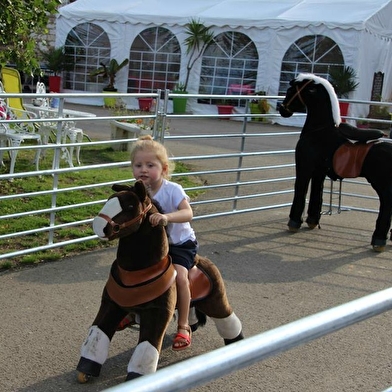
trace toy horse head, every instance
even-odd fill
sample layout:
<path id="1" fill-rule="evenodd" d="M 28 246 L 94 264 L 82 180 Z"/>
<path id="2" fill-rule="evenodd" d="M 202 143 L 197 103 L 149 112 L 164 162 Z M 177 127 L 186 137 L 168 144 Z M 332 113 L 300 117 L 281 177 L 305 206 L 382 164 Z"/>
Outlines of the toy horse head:
<path id="1" fill-rule="evenodd" d="M 130 186 L 118 184 L 113 185 L 112 189 L 117 192 L 111 196 L 97 216 L 93 221 L 93 229 L 96 235 L 105 240 L 113 240 L 117 238 L 122 238 L 138 231 L 149 211 L 153 206 L 151 200 L 148 196 L 146 189 L 142 181 L 137 181 L 134 186 Z"/>
<path id="2" fill-rule="evenodd" d="M 337 127 L 341 122 L 339 104 L 337 96 L 331 83 L 325 79 L 312 74 L 299 74 L 298 77 L 291 81 L 284 100 L 280 106 L 279 111 L 282 117 L 288 117 L 292 116 L 294 112 L 305 112 L 309 105 L 317 105 L 319 101 L 324 102 L 324 106 L 319 109 L 325 111 L 325 102 L 324 95 L 329 96 L 333 120 Z"/>

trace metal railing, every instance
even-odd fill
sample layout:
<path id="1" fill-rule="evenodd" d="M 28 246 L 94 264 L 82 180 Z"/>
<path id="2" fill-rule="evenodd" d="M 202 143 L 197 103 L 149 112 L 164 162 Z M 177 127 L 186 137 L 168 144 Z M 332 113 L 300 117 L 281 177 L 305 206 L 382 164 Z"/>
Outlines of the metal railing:
<path id="1" fill-rule="evenodd" d="M 286 208 L 291 205 L 294 179 L 294 146 L 300 130 L 274 132 L 270 130 L 263 132 L 249 130 L 249 119 L 254 118 L 272 120 L 280 115 L 275 113 L 263 114 L 250 114 L 248 106 L 251 99 L 267 99 L 271 102 L 275 102 L 283 97 L 271 96 L 240 96 L 247 103 L 242 112 L 229 115 L 234 121 L 229 122 L 236 125 L 235 131 L 223 133 L 218 132 L 169 135 L 165 132 L 168 122 L 179 117 L 193 119 L 215 119 L 220 117 L 215 114 L 194 115 L 190 114 L 175 115 L 168 112 L 168 103 L 170 99 L 184 96 L 166 91 L 165 97 L 152 113 L 140 115 L 120 115 L 98 116 L 93 119 L 98 122 L 113 120 L 134 120 L 139 118 L 156 120 L 152 132 L 154 137 L 167 144 L 174 142 L 183 143 L 191 142 L 196 146 L 208 140 L 213 140 L 218 150 L 204 154 L 195 154 L 177 155 L 173 160 L 188 163 L 199 168 L 189 172 L 173 174 L 173 179 L 180 176 L 196 176 L 203 179 L 203 184 L 184 189 L 188 192 L 197 191 L 200 195 L 191 203 L 195 210 L 195 220 L 280 208 Z M 41 149 L 45 151 L 54 151 L 50 169 L 0 174 L 0 183 L 7 180 L 44 177 L 52 178 L 51 185 L 47 189 L 26 193 L 15 191 L 8 194 L 1 192 L 0 201 L 19 201 L 42 196 L 51 196 L 47 207 L 34 211 L 21 211 L 10 215 L 0 208 L 0 222 L 21 218 L 27 215 L 48 219 L 38 228 L 0 234 L 0 242 L 18 237 L 38 234 L 47 235 L 47 244 L 10 251 L 5 247 L 1 247 L 0 260 L 65 246 L 95 239 L 96 235 L 88 235 L 63 241 L 57 239 L 62 230 L 90 224 L 93 216 L 87 216 L 80 221 L 61 223 L 56 223 L 56 216 L 60 213 L 81 207 L 102 205 L 107 199 L 94 199 L 94 189 L 107 187 L 116 182 L 129 182 L 131 175 L 126 178 L 113 178 L 110 183 L 100 182 L 78 186 L 70 186 L 61 182 L 64 174 L 92 171 L 99 174 L 103 164 L 93 164 L 74 167 L 61 167 L 61 155 L 64 148 L 82 146 L 82 148 L 106 145 L 113 148 L 121 144 L 134 142 L 135 138 L 117 139 L 77 143 L 62 143 L 59 137 L 52 143 L 41 146 L 31 145 L 14 148 L 4 147 L 0 149 L 5 152 L 14 149 L 21 151 Z M 358 209 L 373 212 L 377 212 L 377 203 L 366 182 L 361 180 L 345 181 L 343 193 L 351 203 L 343 209 Z M 60 130 L 64 122 L 77 121 L 82 128 L 84 123 L 92 118 L 66 118 L 62 113 L 66 98 L 102 97 L 106 94 L 52 94 L 46 95 L 34 94 L 34 98 L 52 96 L 60 99 L 59 118 L 22 120 L 26 123 L 34 123 L 39 126 L 49 122 L 57 122 Z M 224 96 L 188 94 L 187 99 L 239 99 L 238 95 Z M 292 146 L 280 149 L 268 148 L 268 140 L 281 140 L 292 139 Z M 157 100 L 162 95 L 159 90 L 156 94 L 112 94 L 120 99 L 138 98 L 147 96 Z M 89 190 L 87 199 L 79 203 L 72 203 L 72 191 Z M 123 168 L 130 167 L 131 162 L 127 160 L 122 162 L 104 163 L 105 168 Z M 8 97 L 19 97 L 26 100 L 32 98 L 32 94 L 4 94 Z M 336 205 L 331 198 L 327 212 L 332 213 Z M 67 195 L 67 203 L 61 203 L 58 199 L 60 195 Z M 12 124 L 21 120 L 0 120 L 0 124 L 5 122 Z M 360 193 L 355 191 L 359 185 L 366 185 Z M 326 193 L 331 195 L 335 193 L 326 186 Z M 370 206 L 362 204 L 364 199 L 370 202 Z M 355 101 L 369 105 L 371 101 Z M 385 120 L 374 120 L 383 123 L 392 123 Z M 223 147 L 228 141 L 232 142 L 229 147 Z M 224 168 L 216 162 L 224 162 Z M 339 213 L 343 206 L 338 206 Z"/>
<path id="2" fill-rule="evenodd" d="M 247 105 L 244 113 L 230 115 L 238 126 L 238 131 L 222 134 L 165 135 L 166 122 L 177 116 L 168 112 L 167 103 L 175 94 L 166 93 L 163 105 L 146 117 L 160 120 L 161 128 L 152 130 L 155 137 L 168 144 L 173 141 L 184 143 L 193 141 L 197 144 L 208 139 L 216 140 L 218 148 L 220 141 L 240 140 L 234 152 L 224 148 L 214 153 L 178 155 L 174 159 L 183 162 L 197 163 L 198 168 L 186 173 L 177 173 L 176 176 L 196 176 L 204 179 L 204 183 L 185 190 L 204 192 L 191 203 L 195 210 L 195 220 L 291 206 L 294 178 L 293 148 L 248 150 L 245 144 L 246 140 L 263 141 L 260 145 L 268 145 L 264 140 L 298 136 L 299 131 L 287 132 L 248 132 L 248 117 L 273 118 L 276 114 L 261 115 L 249 114 Z M 245 367 L 279 353 L 392 309 L 392 289 L 388 289 L 328 310 L 219 349 L 160 370 L 154 374 L 108 389 L 107 392 L 144 391 L 184 391 Z M 59 205 L 57 195 L 69 194 L 81 188 L 92 191 L 100 187 L 108 187 L 113 183 L 127 180 L 113 178 L 110 182 L 103 182 L 78 186 L 60 186 L 61 174 L 87 171 L 100 171 L 102 165 L 85 165 L 61 168 L 59 162 L 54 162 L 56 169 L 0 174 L 0 181 L 29 177 L 52 176 L 53 187 L 31 193 L 0 194 L 0 201 L 12 200 L 16 202 L 42 195 L 51 195 L 51 200 L 47 208 L 37 211 L 21 211 L 15 214 L 8 214 L 0 208 L 0 222 L 28 215 L 49 215 L 49 220 L 38 229 L 1 234 L 0 241 L 31 234 L 44 233 L 48 235 L 48 244 L 8 253 L 3 246 L 0 260 L 89 240 L 97 237 L 91 235 L 67 241 L 55 242 L 55 234 L 66 228 L 89 224 L 93 218 L 87 217 L 81 221 L 55 224 L 56 213 L 86 205 L 99 207 L 105 200 L 86 200 L 81 203 L 72 203 L 72 196 L 66 205 Z M 330 214 L 344 210 L 358 210 L 377 213 L 378 200 L 366 182 L 359 179 L 344 182 L 342 190 L 335 190 L 326 183 L 326 213 Z M 68 144 L 62 144 L 57 141 L 51 145 L 38 147 L 33 146 L 19 147 L 20 151 L 39 148 L 58 150 L 71 146 L 115 146 L 121 143 L 132 143 L 135 139 L 127 139 Z M 62 106 L 65 98 L 91 96 L 91 94 L 59 94 Z M 87 118 L 65 119 L 60 115 L 58 119 L 49 119 L 58 122 L 77 120 L 81 123 L 92 120 Z M 129 167 L 130 161 L 105 164 L 105 167 Z M 216 118 L 216 115 L 180 115 L 192 118 Z M 110 120 L 130 117 L 101 116 L 96 121 Z M 207 163 L 211 161 L 225 162 L 224 168 Z M 125 98 L 143 96 L 139 94 L 116 94 Z M 25 99 L 32 98 L 30 94 L 9 94 L 9 96 L 20 96 Z M 33 119 L 26 122 L 45 123 L 45 119 Z M 188 95 L 191 100 L 210 96 Z M 346 203 L 336 202 L 335 197 L 344 197 Z M 222 197 L 222 190 L 228 190 L 232 192 Z M 389 120 L 374 120 L 378 122 L 390 124 Z M 368 101 L 355 101 L 362 104 L 372 104 Z M 254 97 L 240 97 L 248 101 Z M 273 101 L 280 97 L 266 97 Z M 60 154 L 54 154 L 55 159 L 60 159 Z M 161 93 L 150 95 L 157 98 Z"/>
<path id="3" fill-rule="evenodd" d="M 270 357 L 352 325 L 392 309 L 392 287 L 330 309 L 326 310 L 232 344 L 164 368 L 159 370 L 155 373 L 106 389 L 105 392 L 169 392 L 186 391 L 233 372 L 245 368 Z"/>

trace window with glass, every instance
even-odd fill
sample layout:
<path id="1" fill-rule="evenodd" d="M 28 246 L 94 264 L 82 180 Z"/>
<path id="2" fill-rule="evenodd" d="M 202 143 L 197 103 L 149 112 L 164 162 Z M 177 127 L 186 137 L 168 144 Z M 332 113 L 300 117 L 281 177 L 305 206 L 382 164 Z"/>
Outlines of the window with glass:
<path id="1" fill-rule="evenodd" d="M 150 93 L 155 92 L 159 89 L 164 90 L 166 89 L 173 90 L 178 82 L 180 67 L 181 55 L 179 42 L 172 32 L 162 27 L 149 28 L 143 31 L 137 36 L 132 45 L 130 51 L 130 56 L 127 93 Z"/>
<path id="2" fill-rule="evenodd" d="M 329 72 L 331 68 L 344 65 L 344 59 L 341 51 L 338 45 L 331 39 L 325 36 L 319 35 L 309 35 L 301 38 L 289 47 L 282 61 L 279 90 L 279 95 L 285 95 L 289 86 L 289 82 L 293 79 L 300 73 L 312 73 L 324 78 L 329 79 Z"/>
<path id="3" fill-rule="evenodd" d="M 257 71 L 259 59 L 256 47 L 249 37 L 244 34 L 232 31 L 219 34 L 215 37 L 212 44 L 208 47 L 203 55 L 199 89 L 199 94 L 238 95 L 244 95 L 253 93 L 256 87 Z M 245 101 L 235 100 L 232 104 L 241 106 L 245 105 Z M 204 103 L 216 104 L 215 100 L 200 100 Z"/>
<path id="4" fill-rule="evenodd" d="M 101 63 L 107 64 L 109 62 L 111 49 L 109 39 L 105 31 L 100 27 L 91 23 L 84 23 L 76 26 L 71 30 L 66 39 L 65 44 L 65 49 L 73 58 L 74 65 L 73 70 L 65 72 L 63 76 L 63 87 L 68 89 L 86 91 L 100 92 L 104 86 L 105 80 L 100 76 L 91 77 L 89 73 L 101 67 Z"/>

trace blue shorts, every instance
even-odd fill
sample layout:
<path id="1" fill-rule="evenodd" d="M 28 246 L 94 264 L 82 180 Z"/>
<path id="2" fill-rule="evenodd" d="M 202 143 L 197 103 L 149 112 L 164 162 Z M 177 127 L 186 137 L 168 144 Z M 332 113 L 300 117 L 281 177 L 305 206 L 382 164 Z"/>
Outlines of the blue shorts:
<path id="1" fill-rule="evenodd" d="M 175 245 L 169 244 L 169 255 L 171 256 L 173 264 L 177 264 L 184 267 L 188 270 L 194 266 L 195 262 L 195 257 L 198 250 L 198 242 L 196 241 L 189 240 L 184 243 L 179 245 Z"/>

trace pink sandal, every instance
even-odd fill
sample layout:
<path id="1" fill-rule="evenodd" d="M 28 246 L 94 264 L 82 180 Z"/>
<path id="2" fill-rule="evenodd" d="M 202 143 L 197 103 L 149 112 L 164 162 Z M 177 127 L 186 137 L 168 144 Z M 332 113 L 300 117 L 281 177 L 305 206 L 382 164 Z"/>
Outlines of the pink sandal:
<path id="1" fill-rule="evenodd" d="M 189 325 L 185 326 L 178 325 L 177 332 L 177 333 L 173 341 L 172 350 L 177 351 L 183 350 L 191 346 L 191 329 Z M 178 332 L 180 329 L 188 331 L 188 335 Z"/>

